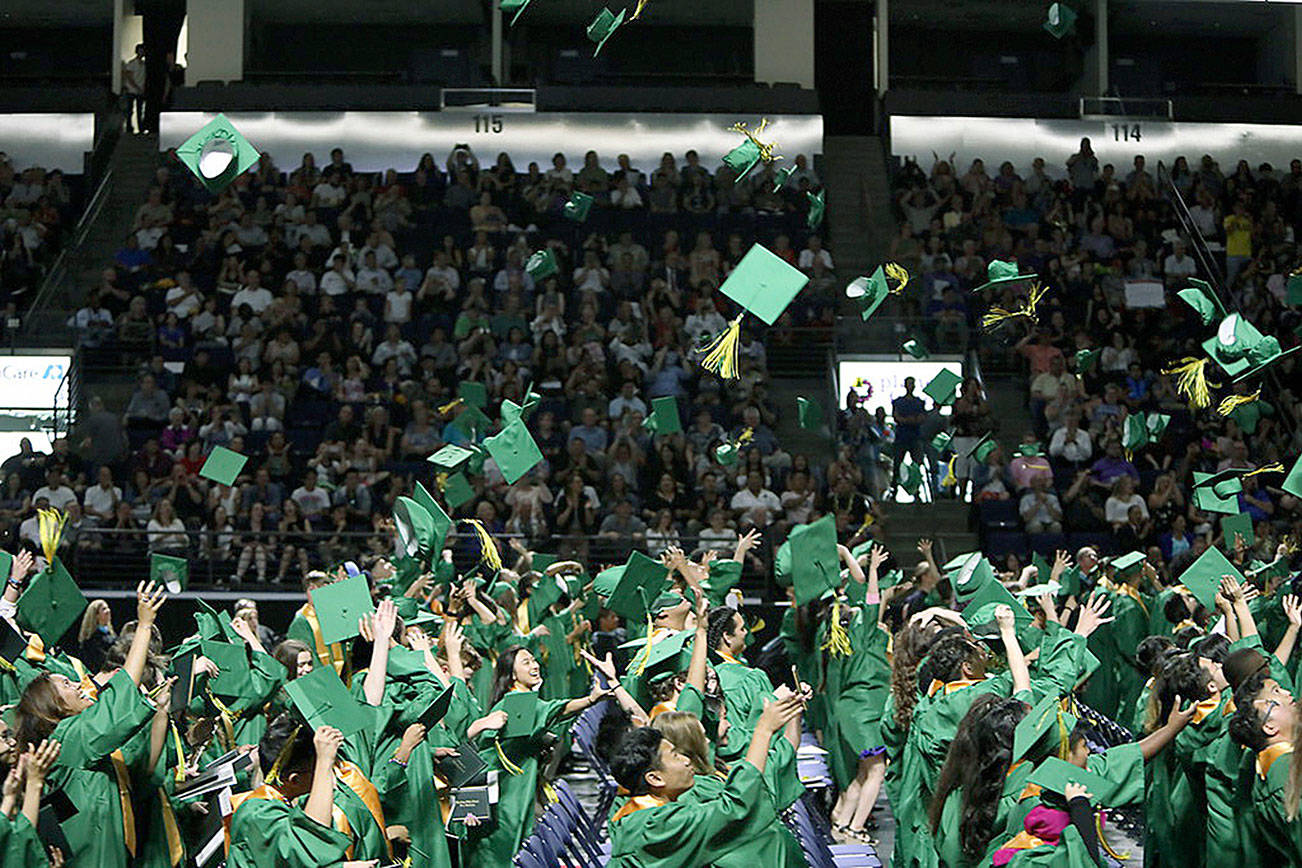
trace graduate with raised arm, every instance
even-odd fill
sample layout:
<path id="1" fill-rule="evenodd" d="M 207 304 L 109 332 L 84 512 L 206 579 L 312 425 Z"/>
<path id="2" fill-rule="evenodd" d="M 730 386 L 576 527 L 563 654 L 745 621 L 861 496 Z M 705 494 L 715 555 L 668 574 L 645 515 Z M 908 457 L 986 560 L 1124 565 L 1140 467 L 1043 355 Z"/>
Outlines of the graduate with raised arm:
<path id="1" fill-rule="evenodd" d="M 6 777 L 0 802 L 0 864 L 40 868 L 49 864 L 64 865 L 64 855 L 52 846 L 48 853 L 37 834 L 40 804 L 46 777 L 62 747 L 55 741 L 44 741 L 36 749 L 30 747 L 19 756 Z"/>
<path id="2" fill-rule="evenodd" d="M 612 848 L 609 868 L 660 868 L 713 864 L 739 849 L 753 856 L 751 864 L 780 865 L 778 852 L 763 847 L 765 841 L 779 841 L 778 819 L 763 774 L 770 752 L 770 743 L 799 714 L 802 704 L 799 696 L 791 695 L 776 701 L 767 701 L 753 726 L 747 747 L 718 790 L 698 798 L 689 797 L 698 780 L 693 761 L 653 727 L 634 728 L 625 735 L 612 757 L 612 773 L 631 797 L 612 819 Z"/>
<path id="3" fill-rule="evenodd" d="M 1261 866 L 1302 864 L 1302 820 L 1299 816 L 1299 771 L 1295 751 L 1299 717 L 1294 696 L 1264 668 L 1246 679 L 1235 692 L 1235 710 L 1230 720 L 1229 731 L 1234 740 L 1251 752 L 1254 760 L 1251 781 L 1251 810 L 1248 819 L 1257 857 Z"/>
<path id="4" fill-rule="evenodd" d="M 63 747 L 47 778 L 51 790 L 63 790 L 79 809 L 62 827 L 72 852 L 64 855 L 68 865 L 89 868 L 125 868 L 140 851 L 136 833 L 135 812 L 140 805 L 133 799 L 128 768 L 136 758 L 125 756 L 123 748 L 148 748 L 148 742 L 135 737 L 150 725 L 156 711 L 153 703 L 139 690 L 146 668 L 153 623 L 167 595 L 150 583 L 141 583 L 137 589 L 137 627 L 124 665 L 91 700 L 81 685 L 62 674 L 41 673 L 25 688 L 15 713 L 15 736 L 20 744 L 38 744 L 50 737 Z"/>
<path id="5" fill-rule="evenodd" d="M 298 609 L 286 633 L 286 638 L 301 641 L 314 653 L 318 665 L 331 665 L 347 685 L 351 679 L 351 674 L 348 670 L 348 651 L 347 644 L 343 642 L 327 643 L 323 641 L 319 619 L 310 597 L 308 601 Z M 306 594 L 332 583 L 333 578 L 323 571 L 315 570 L 305 573 L 303 580 L 303 589 Z"/>

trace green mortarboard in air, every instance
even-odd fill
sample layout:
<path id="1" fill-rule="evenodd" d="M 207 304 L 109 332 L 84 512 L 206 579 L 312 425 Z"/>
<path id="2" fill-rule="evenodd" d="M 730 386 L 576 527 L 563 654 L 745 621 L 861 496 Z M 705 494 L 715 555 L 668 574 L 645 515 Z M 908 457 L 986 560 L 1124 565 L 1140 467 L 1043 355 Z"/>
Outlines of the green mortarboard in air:
<path id="1" fill-rule="evenodd" d="M 649 607 L 660 595 L 669 583 L 668 571 L 662 563 L 634 550 L 623 567 L 615 587 L 609 597 L 607 607 L 624 617 L 636 622 L 645 619 Z"/>
<path id="2" fill-rule="evenodd" d="M 487 387 L 482 383 L 466 380 L 459 383 L 457 395 L 466 404 L 482 410 L 487 406 L 488 400 Z"/>
<path id="3" fill-rule="evenodd" d="M 1288 277 L 1286 285 L 1287 294 L 1286 299 L 1286 303 L 1290 305 L 1302 305 L 1302 270 L 1292 272 Z"/>
<path id="4" fill-rule="evenodd" d="M 188 561 L 184 558 L 157 553 L 150 553 L 150 581 L 165 588 L 169 594 L 177 594 L 187 586 L 189 572 Z"/>
<path id="5" fill-rule="evenodd" d="M 682 630 L 653 643 L 646 655 L 644 674 L 648 681 L 653 683 L 686 670 L 690 664 L 691 648 L 695 634 L 695 630 Z"/>
<path id="6" fill-rule="evenodd" d="M 1215 292 L 1207 282 L 1198 279 L 1190 278 L 1189 282 L 1194 285 L 1177 291 L 1177 296 L 1197 312 L 1201 318 L 1203 324 L 1208 325 L 1217 319 L 1225 317 L 1225 312 Z"/>
<path id="7" fill-rule="evenodd" d="M 807 193 L 809 205 L 809 210 L 807 220 L 807 227 L 811 232 L 816 231 L 823 222 L 825 211 L 825 193 L 821 189 L 817 194 L 810 192 Z"/>
<path id="8" fill-rule="evenodd" d="M 757 242 L 748 251 L 720 287 L 720 291 L 769 325 L 773 325 L 792 301 L 809 282 L 808 276 Z"/>
<path id="9" fill-rule="evenodd" d="M 1246 577 L 1255 581 L 1261 581 L 1272 578 L 1289 576 L 1290 572 L 1288 556 L 1277 557 L 1268 562 L 1253 559 L 1252 568 L 1244 571 Z"/>
<path id="10" fill-rule="evenodd" d="M 443 549 L 446 538 L 453 525 L 453 521 L 428 491 L 420 482 L 416 482 L 412 499 L 428 513 L 433 523 L 434 537 L 430 550 L 433 555 L 437 555 Z"/>
<path id="11" fill-rule="evenodd" d="M 1179 580 L 1201 604 L 1209 610 L 1215 610 L 1215 596 L 1220 588 L 1222 577 L 1228 575 L 1241 582 L 1245 580 L 1237 569 L 1220 550 L 1210 545 L 1180 576 Z"/>
<path id="12" fill-rule="evenodd" d="M 206 459 L 200 470 L 199 475 L 223 485 L 229 486 L 233 484 L 248 460 L 246 456 L 222 446 L 215 446 Z"/>
<path id="13" fill-rule="evenodd" d="M 548 609 L 562 598 L 563 594 L 568 593 L 568 589 L 562 587 L 560 580 L 556 577 L 543 576 L 536 582 L 531 591 L 531 599 L 534 606 L 538 607 L 539 611 Z"/>
<path id="14" fill-rule="evenodd" d="M 21 656 L 25 653 L 29 643 L 26 637 L 11 624 L 8 620 L 0 619 L 0 658 L 12 665 Z M 10 723 L 11 729 L 14 724 Z"/>
<path id="15" fill-rule="evenodd" d="M 612 596 L 625 569 L 625 565 L 617 565 L 601 571 L 593 578 L 593 593 L 598 596 L 608 598 Z"/>
<path id="16" fill-rule="evenodd" d="M 1047 793 L 1062 796 L 1067 784 L 1080 784 L 1092 796 L 1091 804 L 1111 805 L 1117 794 L 1117 783 L 1103 776 L 1051 755 L 1042 762 L 1029 775 L 1028 782 L 1038 785 Z"/>
<path id="17" fill-rule="evenodd" d="M 1171 415 L 1154 412 L 1147 414 L 1147 426 L 1150 442 L 1156 442 L 1161 439 L 1171 420 Z"/>
<path id="18" fill-rule="evenodd" d="M 724 467 L 736 465 L 741 450 L 737 444 L 730 442 L 726 442 L 715 448 L 715 458 L 718 463 Z"/>
<path id="19" fill-rule="evenodd" d="M 782 587 L 790 587 L 792 583 L 792 567 L 790 538 L 777 548 L 774 557 L 774 573 L 777 584 Z"/>
<path id="20" fill-rule="evenodd" d="M 427 460 L 437 468 L 450 473 L 454 473 L 466 464 L 474 455 L 474 451 L 452 444 L 447 444 L 430 456 Z"/>
<path id="21" fill-rule="evenodd" d="M 980 554 L 979 552 L 969 552 L 957 555 L 940 567 L 942 573 L 950 573 L 962 567 L 973 557 Z"/>
<path id="22" fill-rule="evenodd" d="M 321 639 L 326 645 L 359 636 L 359 619 L 375 612 L 368 581 L 365 575 L 359 575 L 310 590 L 309 595 L 320 626 Z"/>
<path id="23" fill-rule="evenodd" d="M 901 465 L 902 478 L 900 480 L 899 484 L 906 492 L 912 496 L 916 496 L 921 485 L 923 477 L 920 465 L 912 462 Z"/>
<path id="24" fill-rule="evenodd" d="M 1063 3 L 1054 3 L 1049 6 L 1043 28 L 1058 40 L 1073 32 L 1077 15 L 1070 7 Z"/>
<path id="25" fill-rule="evenodd" d="M 1252 516 L 1247 513 L 1240 513 L 1235 515 L 1224 515 L 1221 520 L 1221 527 L 1224 544 L 1228 547 L 1233 547 L 1236 543 L 1236 535 L 1242 536 L 1245 546 L 1254 546 L 1256 541 Z"/>
<path id="26" fill-rule="evenodd" d="M 994 612 L 998 605 L 1008 605 L 1014 617 L 1015 629 L 1020 632 L 1023 628 L 1033 623 L 1034 618 L 1022 603 L 1015 598 L 1001 582 L 992 579 L 983 583 L 967 600 L 963 616 L 974 635 L 985 638 L 998 635 L 998 628 L 994 621 Z"/>
<path id="27" fill-rule="evenodd" d="M 840 560 L 838 552 L 835 519 L 830 513 L 815 521 L 794 527 L 789 535 L 792 581 L 795 589 L 797 605 L 804 605 L 819 599 L 827 590 L 835 590 L 840 584 Z"/>
<path id="28" fill-rule="evenodd" d="M 1035 457 L 1043 455 L 1043 444 L 1037 441 L 1019 444 L 1015 449 L 1015 454 L 1019 456 L 1028 457 Z"/>
<path id="29" fill-rule="evenodd" d="M 1095 365 L 1098 360 L 1101 353 L 1101 349 L 1082 349 L 1075 352 L 1076 373 L 1082 375 L 1089 372 Z"/>
<path id="30" fill-rule="evenodd" d="M 503 427 L 519 420 L 527 419 L 537 403 L 536 399 L 531 403 L 527 398 L 524 405 L 520 405 L 509 399 L 504 399 L 500 408 L 500 417 Z"/>
<path id="31" fill-rule="evenodd" d="M 1014 596 L 1020 599 L 1032 597 L 1038 597 L 1046 594 L 1056 597 L 1062 594 L 1062 586 L 1057 580 L 1051 580 L 1041 583 L 1037 583 L 1017 592 Z"/>
<path id="32" fill-rule="evenodd" d="M 594 198 L 590 195 L 575 191 L 562 209 L 563 217 L 579 223 L 585 222 L 594 203 Z"/>
<path id="33" fill-rule="evenodd" d="M 775 172 L 773 192 L 776 193 L 784 187 L 795 170 L 795 166 L 789 166 L 778 170 Z"/>
<path id="34" fill-rule="evenodd" d="M 1302 498 L 1302 455 L 1294 463 L 1280 486 L 1282 490 L 1296 497 Z"/>
<path id="35" fill-rule="evenodd" d="M 902 345 L 901 349 L 911 357 L 917 360 L 924 360 L 929 358 L 929 352 L 923 343 L 916 339 L 909 339 Z"/>
<path id="36" fill-rule="evenodd" d="M 816 430 L 822 426 L 824 417 L 822 407 L 817 401 L 798 395 L 797 400 L 798 421 L 801 428 Z"/>
<path id="37" fill-rule="evenodd" d="M 437 534 L 435 519 L 427 510 L 412 498 L 398 497 L 394 505 L 393 518 L 395 529 L 395 556 L 400 557 L 409 557 L 425 560 L 436 554 Z"/>
<path id="38" fill-rule="evenodd" d="M 942 453 L 949 449 L 953 438 L 953 433 L 946 431 L 941 431 L 934 436 L 930 442 L 930 444 L 937 453 Z"/>
<path id="39" fill-rule="evenodd" d="M 673 396 L 666 396 L 653 399 L 650 413 L 643 424 L 647 430 L 660 434 L 680 432 L 682 429 L 677 398 Z"/>
<path id="40" fill-rule="evenodd" d="M 475 497 L 474 491 L 464 475 L 459 472 L 448 477 L 446 481 L 443 493 L 449 507 L 454 510 Z"/>
<path id="41" fill-rule="evenodd" d="M 415 722 L 425 726 L 428 732 L 435 724 L 444 719 L 451 707 L 452 702 L 455 696 L 455 689 L 452 685 L 439 692 L 419 714 Z"/>
<path id="42" fill-rule="evenodd" d="M 450 425 L 461 432 L 469 440 L 473 441 L 490 427 L 491 422 L 481 409 L 471 404 L 467 403 L 462 405 L 460 411 Z M 475 457 L 471 457 L 469 464 L 469 471 L 475 473 Z"/>
<path id="43" fill-rule="evenodd" d="M 710 562 L 707 583 L 712 590 L 721 595 L 726 593 L 739 582 L 742 572 L 742 564 L 730 559 L 726 560 L 716 559 Z"/>
<path id="44" fill-rule="evenodd" d="M 508 484 L 513 484 L 544 459 L 542 453 L 522 420 L 517 420 L 504 428 L 498 434 L 486 439 L 484 444 Z"/>
<path id="45" fill-rule="evenodd" d="M 409 625 L 411 620 L 415 618 L 420 612 L 420 603 L 414 597 L 402 596 L 392 598 L 398 615 L 403 619 L 404 625 Z"/>
<path id="46" fill-rule="evenodd" d="M 944 406 L 950 404 L 956 398 L 958 386 L 962 383 L 962 377 L 947 368 L 942 368 L 923 388 L 922 392 L 932 398 L 937 406 Z"/>
<path id="47" fill-rule="evenodd" d="M 1302 350 L 1302 346 L 1296 346 L 1286 350 L 1281 350 L 1278 339 L 1273 336 L 1266 336 L 1256 345 L 1249 350 L 1248 355 L 1250 367 L 1234 377 L 1233 382 L 1238 383 L 1259 375 L 1272 366 Z M 1257 408 L 1253 403 L 1236 409 L 1237 414 Z M 1255 422 L 1253 427 L 1255 431 Z"/>
<path id="48" fill-rule="evenodd" d="M 1141 448 L 1148 444 L 1148 431 L 1145 415 L 1141 412 L 1127 415 L 1122 440 L 1123 449 L 1132 450 Z"/>
<path id="49" fill-rule="evenodd" d="M 63 635 L 81 616 L 89 604 L 59 558 L 55 557 L 52 563 L 32 580 L 17 601 L 16 619 L 20 627 L 39 634 L 46 648 L 52 648 Z"/>
<path id="50" fill-rule="evenodd" d="M 504 15 L 514 12 L 509 25 L 513 27 L 532 0 L 500 0 L 500 8 Z"/>
<path id="51" fill-rule="evenodd" d="M 1145 552 L 1133 551 L 1113 558 L 1110 563 L 1114 570 L 1114 574 L 1118 577 L 1124 577 L 1142 568 L 1146 558 Z"/>
<path id="52" fill-rule="evenodd" d="M 507 720 L 498 734 L 499 739 L 521 738 L 531 736 L 536 729 L 535 723 L 539 702 L 539 695 L 533 691 L 513 691 L 506 694 L 501 701 L 501 709 L 507 714 Z"/>
<path id="53" fill-rule="evenodd" d="M 962 598 L 966 599 L 995 580 L 993 567 L 981 552 L 972 552 L 962 557 L 955 568 L 947 568 L 946 572 L 957 594 Z"/>
<path id="54" fill-rule="evenodd" d="M 559 269 L 553 252 L 549 249 L 543 249 L 533 253 L 528 260 L 525 267 L 526 272 L 536 281 L 540 281 L 557 273 Z"/>
<path id="55" fill-rule="evenodd" d="M 965 456 L 979 463 L 984 463 L 988 457 L 998 446 L 997 442 L 993 438 L 991 434 L 987 431 L 967 452 Z"/>
<path id="56" fill-rule="evenodd" d="M 617 15 L 611 13 L 609 9 L 604 7 L 587 29 L 587 38 L 597 46 L 594 52 L 594 57 L 598 54 L 605 43 L 619 26 L 623 23 L 626 10 L 622 9 Z"/>
<path id="57" fill-rule="evenodd" d="M 242 641 L 236 642 L 221 641 L 220 639 L 202 639 L 199 644 L 200 652 L 217 666 L 218 673 L 209 678 L 207 685 L 212 692 L 225 696 L 238 696 L 247 687 L 246 680 L 250 672 L 250 666 L 247 646 Z"/>
<path id="58" fill-rule="evenodd" d="M 747 139 L 724 155 L 723 162 L 738 174 L 733 184 L 739 183 L 761 160 L 761 151 L 757 143 L 748 137 Z"/>
<path id="59" fill-rule="evenodd" d="M 1041 585 L 1048 582 L 1051 572 L 1051 568 L 1046 559 L 1038 552 L 1032 552 L 1031 559 L 1031 565 L 1036 567 L 1036 578 L 1033 584 Z M 1043 591 L 1039 591 L 1036 593 L 1043 593 Z"/>
<path id="60" fill-rule="evenodd" d="M 347 737 L 375 724 L 374 712 L 352 696 L 332 666 L 316 666 L 307 674 L 286 683 L 284 689 L 293 704 L 313 729 L 323 726 L 330 726 L 341 731 Z"/>
<path id="61" fill-rule="evenodd" d="M 1260 331 L 1238 313 L 1232 313 L 1222 320 L 1215 335 L 1203 341 L 1202 346 L 1209 356 L 1229 375 L 1236 376 L 1266 357 L 1259 348 L 1266 339 Z M 1276 341 L 1275 350 L 1279 349 Z"/>
<path id="62" fill-rule="evenodd" d="M 1062 701 L 1056 693 L 1051 693 L 1033 707 L 1017 725 L 1014 736 L 1012 761 L 1029 760 L 1034 762 L 1045 756 L 1056 756 L 1068 742 L 1071 733 L 1077 723 L 1077 718 L 1062 709 Z M 1030 755 L 1034 749 L 1036 756 Z"/>
<path id="63" fill-rule="evenodd" d="M 1036 277 L 1035 273 L 1020 274 L 1017 263 L 998 260 L 992 260 L 987 267 L 987 281 L 973 290 L 978 292 L 992 286 L 1029 279 Z"/>
<path id="64" fill-rule="evenodd" d="M 255 165 L 260 157 L 259 152 L 235 128 L 224 115 L 218 114 L 215 118 L 179 146 L 176 151 L 178 158 L 200 181 L 211 193 L 219 193 L 240 175 Z"/>
<path id="65" fill-rule="evenodd" d="M 857 299 L 860 306 L 860 313 L 862 320 L 867 321 L 890 293 L 888 281 L 883 266 L 878 266 L 876 270 L 868 277 L 861 276 L 852 281 L 846 288 L 845 293 L 848 298 Z"/>
<path id="66" fill-rule="evenodd" d="M 1239 513 L 1238 495 L 1242 490 L 1242 481 L 1238 470 L 1232 469 L 1214 474 L 1210 474 L 1193 471 L 1195 505 L 1201 510 L 1226 514 L 1235 514 Z"/>
<path id="67" fill-rule="evenodd" d="M 559 561 L 559 557 L 553 554 L 537 552 L 533 552 L 531 558 L 531 569 L 540 573 L 546 572 L 547 568 Z"/>

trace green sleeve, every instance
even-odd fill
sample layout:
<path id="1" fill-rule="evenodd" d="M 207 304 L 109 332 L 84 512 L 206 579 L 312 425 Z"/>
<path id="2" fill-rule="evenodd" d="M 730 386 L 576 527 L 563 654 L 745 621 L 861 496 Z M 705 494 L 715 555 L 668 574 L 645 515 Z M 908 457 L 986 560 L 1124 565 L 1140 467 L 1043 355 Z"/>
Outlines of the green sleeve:
<path id="1" fill-rule="evenodd" d="M 1020 851 L 1007 864 L 1006 868 L 1097 868 L 1080 835 L 1074 826 L 1069 825 L 1064 830 L 1056 845 L 1047 844 Z"/>
<path id="2" fill-rule="evenodd" d="M 1042 638 L 1032 690 L 1039 696 L 1068 694 L 1073 690 L 1085 671 L 1084 661 L 1087 648 L 1085 638 L 1051 623 Z"/>
<path id="3" fill-rule="evenodd" d="M 310 818 L 299 808 L 276 800 L 246 799 L 234 813 L 231 824 L 231 848 L 228 860 L 228 868 L 315 868 L 345 861 L 351 841 L 350 837 Z"/>
<path id="4" fill-rule="evenodd" d="M 693 714 L 704 721 L 705 713 L 704 697 L 694 685 L 688 684 L 683 687 L 677 702 L 677 711 Z"/>
<path id="5" fill-rule="evenodd" d="M 35 829 L 20 811 L 12 821 L 0 813 L 0 864 L 4 865 L 23 866 L 27 868 L 43 868 L 49 864 L 46 853 Z"/>
<path id="6" fill-rule="evenodd" d="M 1116 806 L 1138 803 L 1143 800 L 1145 793 L 1144 759 L 1138 741 L 1112 747 L 1102 752 L 1090 755 L 1086 766 L 1087 770 L 1114 782 L 1117 786 L 1116 794 L 1109 800 L 1109 805 Z"/>
<path id="7" fill-rule="evenodd" d="M 56 727 L 52 737 L 61 743 L 62 748 L 55 765 L 69 769 L 88 769 L 97 765 L 114 751 L 124 747 L 152 718 L 154 710 L 124 670 L 119 670 L 101 690 L 97 701 L 81 713 L 64 719 Z"/>
<path id="8" fill-rule="evenodd" d="M 304 643 L 313 654 L 315 660 L 316 650 L 315 638 L 307 621 L 302 615 L 296 614 L 288 628 L 285 639 L 293 639 Z"/>

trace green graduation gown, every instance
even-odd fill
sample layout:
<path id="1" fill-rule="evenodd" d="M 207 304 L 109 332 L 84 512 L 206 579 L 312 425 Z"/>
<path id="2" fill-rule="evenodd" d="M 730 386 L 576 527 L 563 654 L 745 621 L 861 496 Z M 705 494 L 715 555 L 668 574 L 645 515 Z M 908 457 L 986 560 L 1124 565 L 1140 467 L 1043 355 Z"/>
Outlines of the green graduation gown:
<path id="1" fill-rule="evenodd" d="M 20 811 L 12 820 L 0 813 L 0 865 L 22 866 L 22 868 L 44 868 L 50 864 L 45 851 L 35 829 Z"/>
<path id="2" fill-rule="evenodd" d="M 230 829 L 230 848 L 226 868 L 314 868 L 339 864 L 347 859 L 347 851 L 352 842 L 348 836 L 330 826 L 323 825 L 310 818 L 299 808 L 286 801 L 271 787 L 264 786 L 245 797 L 233 813 Z"/>
<path id="3" fill-rule="evenodd" d="M 888 634 L 877 625 L 878 605 L 872 605 L 859 610 L 851 618 L 847 630 L 853 653 L 848 656 L 826 655 L 824 691 L 828 712 L 824 743 L 829 753 L 829 764 L 839 786 L 844 789 L 855 779 L 860 758 L 864 752 L 879 752 L 885 747 L 880 726 L 890 682 L 890 664 L 887 658 Z M 829 630 L 825 623 L 819 633 L 821 643 Z"/>
<path id="4" fill-rule="evenodd" d="M 1273 744 L 1256 755 L 1252 789 L 1253 817 L 1257 846 L 1262 866 L 1288 865 L 1293 866 L 1302 864 L 1302 821 L 1288 819 L 1285 811 L 1284 796 L 1288 781 L 1293 749 L 1290 743 Z"/>
<path id="5" fill-rule="evenodd" d="M 715 666 L 718 676 L 730 726 L 726 746 L 719 752 L 722 759 L 732 762 L 744 756 L 766 700 L 774 697 L 771 683 L 766 673 L 735 660 L 724 660 Z M 773 738 L 764 771 L 764 779 L 773 793 L 779 810 L 784 810 L 803 794 L 805 789 L 799 778 L 795 749 L 786 738 Z"/>

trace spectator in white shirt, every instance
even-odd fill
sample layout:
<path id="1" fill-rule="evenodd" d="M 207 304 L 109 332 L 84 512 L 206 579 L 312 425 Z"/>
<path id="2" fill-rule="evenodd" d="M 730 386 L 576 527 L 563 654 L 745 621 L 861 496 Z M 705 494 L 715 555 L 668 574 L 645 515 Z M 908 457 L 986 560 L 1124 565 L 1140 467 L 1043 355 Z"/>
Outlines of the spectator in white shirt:
<path id="1" fill-rule="evenodd" d="M 781 503 L 779 497 L 772 491 L 763 487 L 763 478 L 759 472 L 751 471 L 747 476 L 747 486 L 733 495 L 729 505 L 741 524 L 760 528 L 767 527 L 781 511 Z"/>
<path id="2" fill-rule="evenodd" d="M 704 336 L 712 336 L 724 330 L 727 325 L 727 321 L 718 311 L 708 295 L 703 294 L 697 298 L 696 311 L 688 316 L 684 323 L 684 332 L 689 340 L 694 341 Z"/>
<path id="3" fill-rule="evenodd" d="M 1049 453 L 1051 457 L 1061 459 L 1074 465 L 1079 465 L 1089 461 L 1092 454 L 1092 444 L 1088 431 L 1079 427 L 1079 414 L 1071 413 L 1067 417 L 1063 426 L 1054 431 L 1049 444 Z"/>
<path id="4" fill-rule="evenodd" d="M 1149 516 L 1148 509 L 1143 497 L 1135 492 L 1135 479 L 1126 473 L 1117 477 L 1112 486 L 1111 493 L 1105 504 L 1105 518 L 1111 524 L 1114 531 L 1118 530 L 1128 522 L 1129 510 L 1133 507 L 1137 506 L 1146 520 Z"/>
<path id="5" fill-rule="evenodd" d="M 451 266 L 448 254 L 440 249 L 435 255 L 433 263 L 426 272 L 419 291 L 422 296 L 432 293 L 436 294 L 445 294 L 450 300 L 454 292 L 459 289 L 461 283 L 459 271 Z"/>
<path id="6" fill-rule="evenodd" d="M 177 315 L 178 319 L 184 320 L 201 310 L 204 298 L 192 284 L 190 273 L 183 270 L 177 274 L 177 285 L 168 290 L 165 299 L 168 311 Z"/>
<path id="7" fill-rule="evenodd" d="M 343 296 L 355 288 L 356 283 L 354 273 L 346 266 L 346 257 L 340 252 L 333 257 L 331 269 L 325 272 L 320 281 L 320 289 L 323 294 L 329 296 Z"/>
<path id="8" fill-rule="evenodd" d="M 317 279 L 314 272 L 308 269 L 307 255 L 303 252 L 299 252 L 294 255 L 293 263 L 294 267 L 286 276 L 286 281 L 294 284 L 300 295 L 314 295 L 317 290 Z"/>
<path id="9" fill-rule="evenodd" d="M 1062 529 L 1062 509 L 1057 496 L 1049 487 L 1050 477 L 1042 475 L 1032 476 L 1030 489 L 1022 497 L 1019 503 L 1019 512 L 1028 533 L 1060 533 Z"/>
<path id="10" fill-rule="evenodd" d="M 1180 240 L 1176 240 L 1173 244 L 1173 252 L 1164 259 L 1163 270 L 1168 285 L 1172 285 L 1178 282 L 1183 282 L 1197 273 L 1197 266 L 1195 260 L 1187 255 L 1184 243 Z"/>
<path id="11" fill-rule="evenodd" d="M 625 380 L 621 388 L 621 393 L 608 403 L 608 418 L 614 421 L 619 421 L 627 411 L 636 411 L 644 417 L 647 415 L 647 407 L 644 401 L 636 395 L 636 384 L 630 380 Z"/>
<path id="12" fill-rule="evenodd" d="M 347 191 L 343 185 L 343 175 L 337 173 L 317 184 L 312 193 L 312 208 L 337 208 L 343 204 L 347 197 Z"/>
<path id="13" fill-rule="evenodd" d="M 291 495 L 291 500 L 297 503 L 303 515 L 308 518 L 324 514 L 330 509 L 330 495 L 323 489 L 317 486 L 318 475 L 315 469 L 309 468 L 304 474 L 303 485 L 295 489 Z"/>
<path id="14" fill-rule="evenodd" d="M 112 522 L 117 505 L 122 499 L 121 489 L 114 485 L 110 468 L 102 465 L 98 471 L 98 484 L 87 488 L 83 498 L 83 509 L 86 517 L 99 522 Z"/>
<path id="15" fill-rule="evenodd" d="M 800 270 L 808 272 L 813 270 L 815 260 L 819 260 L 828 271 L 834 271 L 833 261 L 829 252 L 822 248 L 821 236 L 813 235 L 808 240 L 807 247 L 800 252 L 798 260 L 798 266 Z"/>
<path id="16" fill-rule="evenodd" d="M 328 228 L 317 222 L 317 215 L 315 210 L 307 210 L 304 224 L 298 227 L 293 239 L 296 245 L 306 238 L 312 247 L 327 247 L 333 242 Z"/>
<path id="17" fill-rule="evenodd" d="M 61 510 L 65 510 L 69 502 L 75 502 L 77 498 L 75 492 L 65 484 L 62 472 L 58 467 L 52 467 L 47 472 L 47 484 L 36 490 L 33 495 L 33 501 L 42 498 L 46 499 L 51 507 Z"/>
<path id="18" fill-rule="evenodd" d="M 399 372 L 405 376 L 409 375 L 417 359 L 417 354 L 410 343 L 402 339 L 399 327 L 395 324 L 391 324 L 386 328 L 385 340 L 377 346 L 372 356 L 371 362 L 377 369 L 382 369 L 390 358 L 397 359 Z"/>
<path id="19" fill-rule="evenodd" d="M 245 285 L 232 297 L 231 304 L 232 309 L 239 310 L 242 305 L 248 305 L 255 315 L 261 314 L 272 304 L 274 297 L 266 288 L 262 287 L 260 282 L 261 276 L 257 269 L 251 268 L 245 272 Z"/>
<path id="20" fill-rule="evenodd" d="M 362 267 L 357 271 L 356 280 L 356 289 L 371 295 L 385 295 L 393 286 L 393 280 L 387 271 L 378 266 L 374 251 L 364 253 Z"/>

